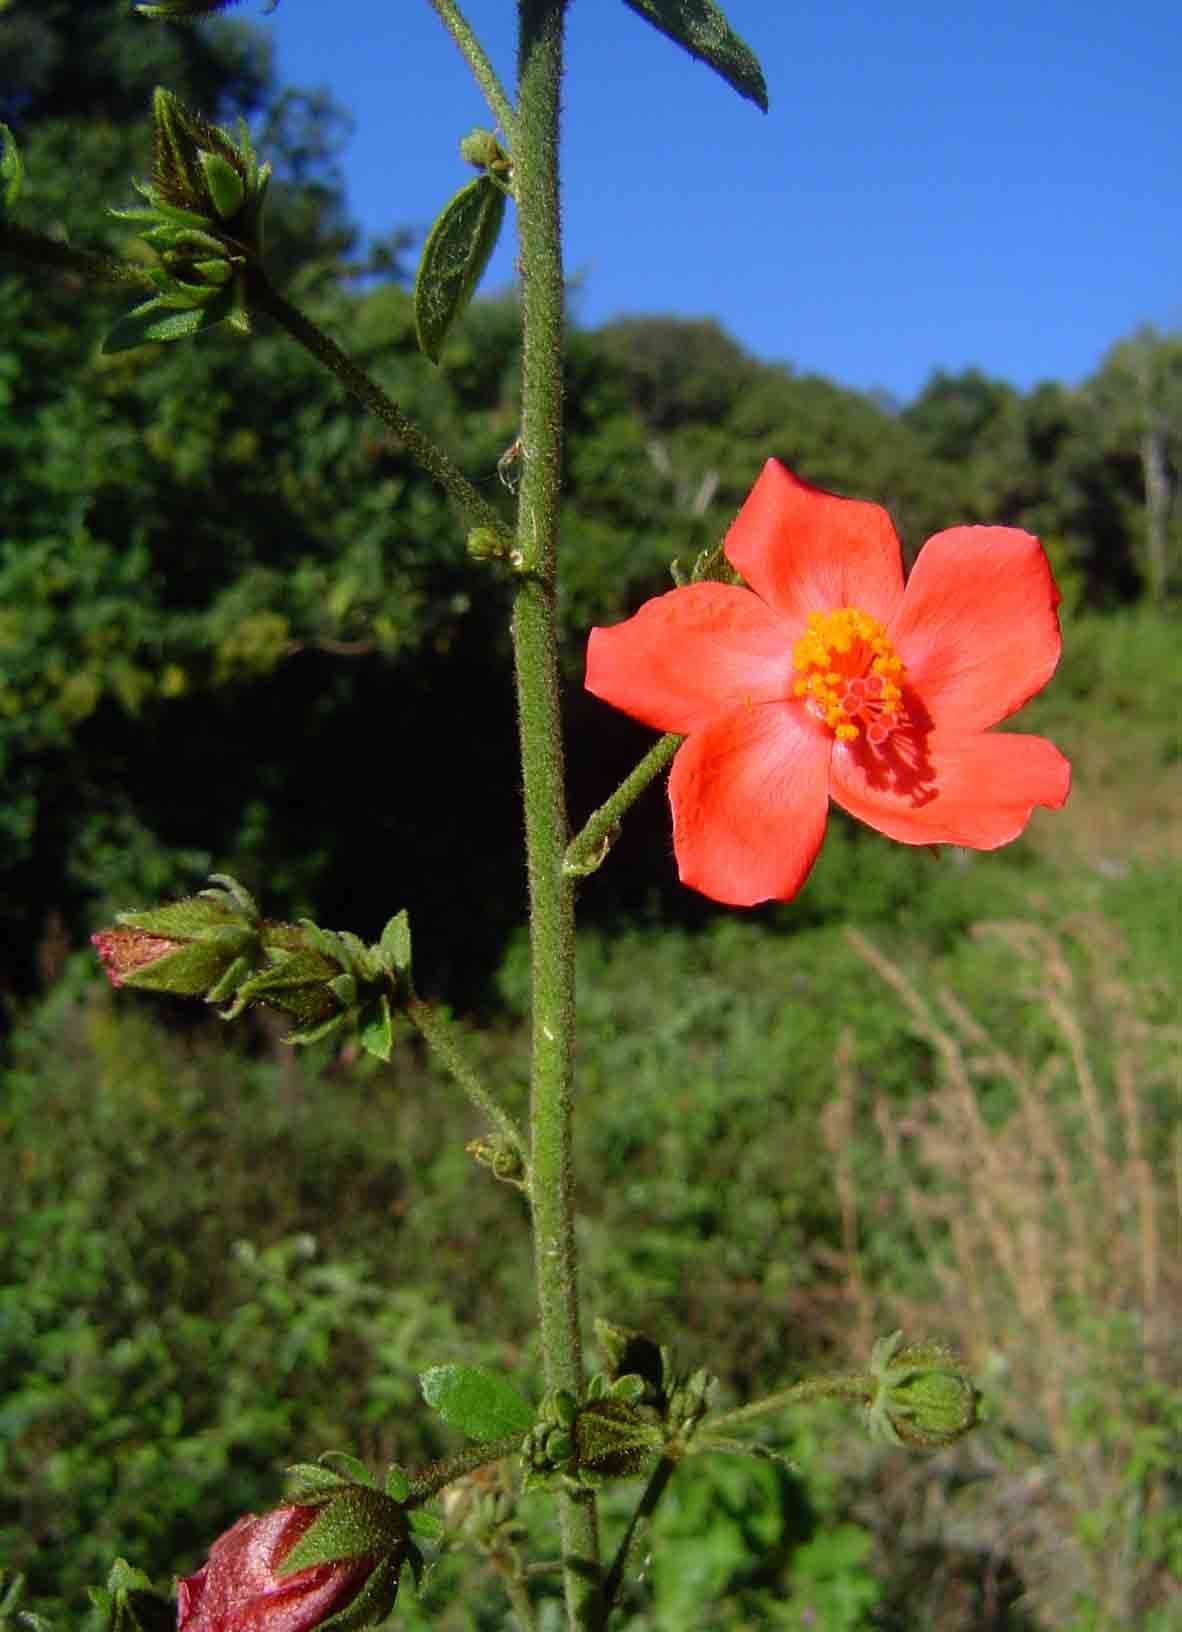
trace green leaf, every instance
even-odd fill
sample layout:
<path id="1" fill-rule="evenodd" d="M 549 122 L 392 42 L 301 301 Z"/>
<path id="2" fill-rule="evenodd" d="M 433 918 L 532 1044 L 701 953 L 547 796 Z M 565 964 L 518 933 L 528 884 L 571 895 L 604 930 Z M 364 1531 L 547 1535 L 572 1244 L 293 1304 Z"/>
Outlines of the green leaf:
<path id="1" fill-rule="evenodd" d="M 428 234 L 417 271 L 415 290 L 415 321 L 420 349 L 436 363 L 447 333 L 465 309 L 478 284 L 497 241 L 505 211 L 505 192 L 486 175 L 467 184 L 448 202 Z"/>
<path id="2" fill-rule="evenodd" d="M 229 220 L 241 209 L 245 198 L 245 186 L 242 178 L 232 164 L 221 154 L 202 150 L 197 157 L 203 171 L 210 198 L 221 220 Z"/>
<path id="3" fill-rule="evenodd" d="M 299 1463 L 286 1467 L 285 1474 L 304 1499 L 313 1494 L 329 1493 L 350 1483 L 343 1475 L 319 1464 Z"/>
<path id="4" fill-rule="evenodd" d="M 436 1515 L 422 1508 L 412 1509 L 408 1516 L 409 1523 L 412 1534 L 426 1542 L 437 1542 L 444 1536 L 446 1529 L 444 1522 Z"/>
<path id="5" fill-rule="evenodd" d="M 761 67 L 753 52 L 733 30 L 719 7 L 710 0 L 624 0 L 626 4 L 660 32 L 684 47 L 692 55 L 713 68 L 743 97 L 754 102 L 764 113 L 768 111 L 767 89 Z"/>
<path id="6" fill-rule="evenodd" d="M 171 341 L 192 336 L 224 319 L 229 314 L 220 301 L 194 307 L 178 308 L 159 298 L 153 298 L 117 321 L 104 340 L 102 350 L 104 354 L 110 355 L 148 343 Z"/>
<path id="7" fill-rule="evenodd" d="M 411 965 L 411 935 L 408 912 L 404 909 L 388 921 L 383 930 L 379 944 L 379 949 L 386 967 L 398 973 L 408 972 Z"/>
<path id="8" fill-rule="evenodd" d="M 431 1368 L 420 1376 L 420 1382 L 425 1400 L 449 1425 L 458 1429 L 471 1439 L 486 1442 L 517 1433 L 524 1434 L 533 1423 L 534 1409 L 504 1376 L 479 1367 L 448 1365 Z"/>
<path id="9" fill-rule="evenodd" d="M 392 1016 L 388 998 L 383 991 L 375 1004 L 368 1006 L 359 1029 L 359 1039 L 366 1051 L 386 1063 L 390 1063 L 393 1047 L 393 1033 Z"/>
<path id="10" fill-rule="evenodd" d="M 376 1488 L 375 1479 L 365 1463 L 350 1453 L 342 1451 L 329 1451 L 322 1454 L 319 1464 L 336 1463 L 343 1469 L 349 1481 L 357 1485 Z"/>
<path id="11" fill-rule="evenodd" d="M 16 201 L 23 178 L 23 165 L 18 147 L 11 131 L 6 124 L 0 124 L 0 194 L 5 208 L 11 207 Z"/>

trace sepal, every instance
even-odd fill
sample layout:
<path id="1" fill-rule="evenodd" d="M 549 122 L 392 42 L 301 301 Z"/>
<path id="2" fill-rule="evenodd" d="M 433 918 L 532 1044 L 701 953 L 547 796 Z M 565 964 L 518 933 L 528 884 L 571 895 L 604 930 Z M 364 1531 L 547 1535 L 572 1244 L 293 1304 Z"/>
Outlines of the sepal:
<path id="1" fill-rule="evenodd" d="M 596 1487 L 613 1478 L 630 1477 L 638 1473 L 651 1455 L 662 1450 L 667 1439 L 662 1429 L 652 1420 L 653 1414 L 618 1397 L 598 1397 L 580 1402 L 569 1391 L 559 1390 L 546 1397 L 522 1448 L 523 1488 L 563 1483 L 577 1487 Z"/>
<path id="2" fill-rule="evenodd" d="M 323 1500 L 316 1517 L 278 1564 L 276 1573 L 281 1578 L 316 1565 L 338 1563 L 363 1558 L 395 1558 L 400 1565 L 410 1544 L 407 1516 L 401 1504 L 369 1485 L 348 1484 L 341 1490 L 329 1493 Z"/>

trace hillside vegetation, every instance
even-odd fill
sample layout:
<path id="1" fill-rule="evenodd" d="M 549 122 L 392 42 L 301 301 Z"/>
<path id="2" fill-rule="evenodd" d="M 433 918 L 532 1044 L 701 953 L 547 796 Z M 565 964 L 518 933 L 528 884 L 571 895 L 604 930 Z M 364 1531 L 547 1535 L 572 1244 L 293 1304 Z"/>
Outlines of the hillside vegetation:
<path id="1" fill-rule="evenodd" d="M 1020 724 L 1053 737 L 1076 767 L 1071 801 L 997 855 L 898 848 L 837 815 L 815 874 L 790 906 L 724 912 L 676 884 L 664 795 L 650 789 L 583 898 L 578 1132 L 589 1306 L 680 1347 L 736 1402 L 816 1363 L 844 1366 L 895 1325 L 944 1335 L 964 1352 L 984 1388 L 984 1427 L 955 1450 L 912 1461 L 852 1436 L 847 1415 L 818 1409 L 777 1427 L 791 1465 L 727 1461 L 670 1492 L 652 1571 L 632 1586 L 631 1627 L 944 1632 L 1182 1628 L 1182 1273 L 1179 983 L 1182 766 L 1176 595 L 1182 578 L 1182 337 L 1142 331 L 1118 340 L 1091 380 L 1021 392 L 981 371 L 935 375 L 914 403 L 895 405 L 748 356 L 714 323 L 648 315 L 573 334 L 569 359 L 563 627 L 574 819 L 601 802 L 652 739 L 579 690 L 585 633 L 669 585 L 669 565 L 719 541 L 764 459 L 776 455 L 813 483 L 888 504 L 910 553 L 939 528 L 973 520 L 1028 527 L 1046 542 L 1064 592 L 1065 661 Z M 5 498 L 0 554 L 0 972 L 9 1026 L 0 1074 L 0 1564 L 27 1575 L 29 1602 L 62 1626 L 88 1627 L 85 1592 L 121 1553 L 164 1583 L 240 1513 L 275 1500 L 283 1464 L 346 1444 L 374 1462 L 416 1463 L 448 1449 L 412 1411 L 422 1363 L 451 1357 L 506 1366 L 532 1387 L 532 1279 L 517 1200 L 464 1154 L 473 1115 L 410 1040 L 387 1068 L 326 1043 L 296 1054 L 257 1016 L 237 1026 L 105 988 L 85 943 L 114 911 L 199 887 L 209 870 L 238 874 L 278 918 L 304 914 L 373 938 L 394 909 L 410 909 L 422 988 L 485 1024 L 478 1047 L 509 1098 L 524 1092 L 526 1039 L 520 823 L 504 587 L 465 554 L 463 526 L 397 448 L 276 332 L 102 356 L 113 299 L 7 267 L 0 275 L 0 456 Z M 344 218 L 335 163 L 340 109 L 280 88 L 248 27 L 163 31 L 79 74 L 114 4 L 13 0 L 0 44 L 0 110 L 25 148 L 27 209 L 79 242 L 124 241 L 105 211 L 147 167 L 146 102 L 159 78 L 219 119 L 249 113 L 277 162 L 276 271 L 496 501 L 518 420 L 513 296 L 476 302 L 435 368 L 418 355 L 399 239 L 362 250 Z M 407 1590 L 395 1624 L 461 1630 L 503 1625 L 496 1584 L 471 1591 L 446 1557 L 417 1601 Z"/>

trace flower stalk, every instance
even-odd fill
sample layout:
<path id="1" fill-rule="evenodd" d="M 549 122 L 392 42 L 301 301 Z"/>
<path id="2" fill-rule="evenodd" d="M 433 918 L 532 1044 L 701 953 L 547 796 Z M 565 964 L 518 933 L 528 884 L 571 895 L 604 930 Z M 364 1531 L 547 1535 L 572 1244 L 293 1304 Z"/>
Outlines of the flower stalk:
<path id="1" fill-rule="evenodd" d="M 596 870 L 606 857 L 622 818 L 645 790 L 670 764 L 683 738 L 675 733 L 666 733 L 647 753 L 611 796 L 592 815 L 567 848 L 563 869 L 571 877 L 583 877 Z"/>
<path id="2" fill-rule="evenodd" d="M 516 119 L 511 103 L 489 58 L 467 20 L 454 0 L 431 0 L 431 4 L 468 63 L 490 109 L 494 115 L 512 149 L 515 131 Z"/>
<path id="3" fill-rule="evenodd" d="M 396 403 L 332 339 L 275 288 L 260 267 L 251 268 L 248 279 L 249 302 L 252 310 L 265 312 L 326 367 L 361 405 L 370 411 L 392 431 L 417 464 L 445 490 L 473 526 L 487 529 L 499 540 L 503 540 L 506 554 L 513 548 L 512 535 L 501 517 L 446 453 L 401 411 Z"/>
<path id="4" fill-rule="evenodd" d="M 525 1137 L 514 1118 L 498 1103 L 487 1087 L 467 1052 L 461 1030 L 444 1011 L 412 993 L 405 1006 L 405 1013 L 434 1053 L 474 1104 L 487 1118 L 500 1135 L 516 1151 L 524 1155 L 526 1147 Z"/>

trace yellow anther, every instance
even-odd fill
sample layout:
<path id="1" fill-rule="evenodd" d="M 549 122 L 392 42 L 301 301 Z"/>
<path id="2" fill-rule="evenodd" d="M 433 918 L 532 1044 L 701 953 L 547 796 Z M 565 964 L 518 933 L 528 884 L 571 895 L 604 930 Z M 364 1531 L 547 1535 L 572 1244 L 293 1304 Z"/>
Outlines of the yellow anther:
<path id="1" fill-rule="evenodd" d="M 880 622 L 857 608 L 845 607 L 826 612 L 809 613 L 805 632 L 793 647 L 793 661 L 799 677 L 793 682 L 793 692 L 817 718 L 824 720 L 840 741 L 852 742 L 865 732 L 873 745 L 880 746 L 899 722 L 905 669 Z"/>

